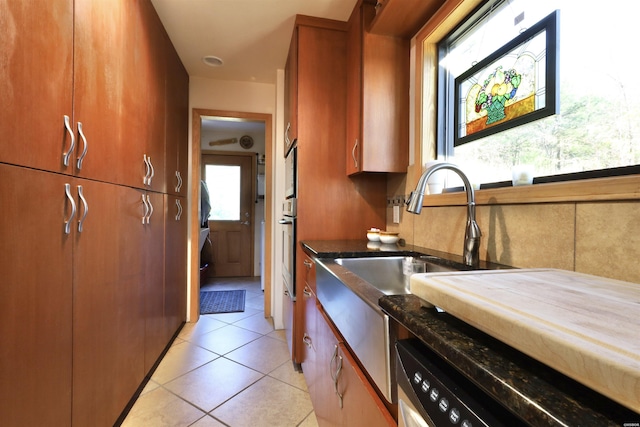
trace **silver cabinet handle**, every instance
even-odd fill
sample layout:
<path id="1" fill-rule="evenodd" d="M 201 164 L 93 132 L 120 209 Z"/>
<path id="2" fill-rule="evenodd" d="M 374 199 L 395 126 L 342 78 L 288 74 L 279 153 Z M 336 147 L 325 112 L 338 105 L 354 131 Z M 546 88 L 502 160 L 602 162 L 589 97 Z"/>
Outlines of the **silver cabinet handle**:
<path id="1" fill-rule="evenodd" d="M 306 285 L 303 290 L 303 293 L 305 297 L 311 297 L 312 295 L 310 290 Z"/>
<path id="2" fill-rule="evenodd" d="M 287 125 L 285 132 L 285 148 L 289 147 L 289 146 L 291 142 L 289 136 L 289 132 L 291 127 L 291 123 L 289 122 Z"/>
<path id="3" fill-rule="evenodd" d="M 71 141 L 67 152 L 63 153 L 63 162 L 64 166 L 68 166 L 70 157 L 72 153 L 75 146 L 75 138 L 73 130 L 71 129 L 70 120 L 69 116 L 65 115 L 64 118 L 64 125 L 70 137 Z"/>
<path id="4" fill-rule="evenodd" d="M 147 180 L 147 183 L 150 187 L 152 180 L 152 179 L 154 176 L 155 171 L 154 170 L 153 164 L 152 164 L 150 156 L 147 156 L 147 160 L 150 167 L 150 174 Z"/>
<path id="5" fill-rule="evenodd" d="M 302 340 L 305 345 L 310 349 L 312 348 L 312 341 L 310 336 L 305 332 Z"/>
<path id="6" fill-rule="evenodd" d="M 309 269 L 311 269 L 313 265 L 312 262 L 306 259 L 303 262 L 304 266 L 308 268 Z"/>
<path id="7" fill-rule="evenodd" d="M 360 140 L 356 139 L 352 149 L 352 156 L 354 163 L 355 170 L 356 169 L 358 169 L 358 161 L 356 155 L 356 150 L 358 146 L 359 141 Z"/>
<path id="8" fill-rule="evenodd" d="M 71 228 L 71 222 L 75 216 L 76 214 L 76 206 L 74 198 L 71 194 L 70 188 L 70 184 L 66 183 L 65 184 L 65 190 L 66 196 L 69 201 L 71 205 L 71 212 L 69 218 L 64 223 L 65 227 L 64 230 L 65 234 L 70 234 Z"/>
<path id="9" fill-rule="evenodd" d="M 182 180 L 181 175 L 179 171 L 176 171 L 175 174 L 177 181 L 177 183 L 175 189 L 176 192 L 180 192 L 180 191 L 182 184 Z"/>
<path id="10" fill-rule="evenodd" d="M 149 207 L 146 201 L 145 195 L 143 193 L 142 195 L 142 201 L 145 210 L 142 218 L 142 222 L 143 226 L 145 224 L 147 219 L 147 215 L 149 214 Z"/>
<path id="11" fill-rule="evenodd" d="M 154 210 L 153 206 L 150 199 L 150 197 L 147 193 L 146 199 L 147 197 L 147 203 L 149 207 L 149 213 L 147 217 L 146 222 L 148 224 L 150 224 L 150 219 L 153 214 Z"/>
<path id="12" fill-rule="evenodd" d="M 147 185 L 149 177 L 150 171 L 150 167 L 146 154 L 143 155 L 143 159 L 145 166 L 145 175 L 143 179 L 143 184 L 146 185 Z"/>
<path id="13" fill-rule="evenodd" d="M 177 213 L 175 219 L 176 221 L 180 221 L 181 216 L 183 211 L 180 200 L 178 199 L 175 200 L 177 208 Z"/>
<path id="14" fill-rule="evenodd" d="M 83 141 L 83 151 L 77 160 L 77 168 L 79 171 L 82 167 L 82 163 L 87 153 L 87 141 L 83 131 L 82 121 L 77 123 L 78 132 L 80 136 L 80 137 Z"/>
<path id="15" fill-rule="evenodd" d="M 339 376 L 342 369 L 342 356 L 338 356 L 338 346 L 337 343 L 334 347 L 333 355 L 330 362 L 330 371 L 332 379 L 334 383 L 334 390 L 336 395 L 337 395 L 339 400 L 340 408 L 343 408 L 343 396 L 338 390 L 338 386 Z M 337 367 L 335 373 L 332 369 L 333 363 L 336 358 L 338 361 Z"/>
<path id="16" fill-rule="evenodd" d="M 83 194 L 83 189 L 82 185 L 78 185 L 77 188 L 79 197 L 82 202 L 83 206 L 83 214 L 81 218 L 79 219 L 78 224 L 78 231 L 81 232 L 83 231 L 83 224 L 85 220 L 88 213 L 88 204 Z"/>

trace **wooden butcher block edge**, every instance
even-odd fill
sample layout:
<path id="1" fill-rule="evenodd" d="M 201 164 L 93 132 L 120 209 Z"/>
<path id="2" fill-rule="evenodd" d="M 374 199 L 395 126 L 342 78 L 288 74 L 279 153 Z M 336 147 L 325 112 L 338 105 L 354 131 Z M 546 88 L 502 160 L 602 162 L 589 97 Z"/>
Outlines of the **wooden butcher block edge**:
<path id="1" fill-rule="evenodd" d="M 510 270 L 451 272 L 415 274 L 410 279 L 410 290 L 415 295 L 456 317 L 625 406 L 640 413 L 640 285 L 568 271 L 553 269 L 515 269 Z"/>

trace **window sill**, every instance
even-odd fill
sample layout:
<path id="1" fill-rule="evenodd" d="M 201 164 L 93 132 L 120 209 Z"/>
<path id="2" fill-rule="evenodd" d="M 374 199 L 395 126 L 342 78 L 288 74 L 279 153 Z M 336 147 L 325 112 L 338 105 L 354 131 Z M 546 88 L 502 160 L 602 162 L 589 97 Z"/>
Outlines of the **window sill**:
<path id="1" fill-rule="evenodd" d="M 520 204 L 551 203 L 580 202 L 607 201 L 640 200 L 640 175 L 630 175 L 621 177 L 614 177 L 552 183 L 544 183 L 518 187 L 509 187 L 477 190 L 475 193 L 477 205 Z M 429 195 L 424 198 L 423 206 L 429 207 L 466 205 L 466 196 L 464 192 L 458 192 L 433 195 Z"/>

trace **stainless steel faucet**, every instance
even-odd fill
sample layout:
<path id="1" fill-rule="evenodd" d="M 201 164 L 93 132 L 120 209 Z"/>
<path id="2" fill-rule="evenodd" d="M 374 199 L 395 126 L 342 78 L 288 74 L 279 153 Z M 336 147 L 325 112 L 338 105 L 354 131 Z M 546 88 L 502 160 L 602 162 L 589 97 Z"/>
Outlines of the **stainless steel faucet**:
<path id="1" fill-rule="evenodd" d="M 474 190 L 468 178 L 459 167 L 450 163 L 438 163 L 427 168 L 420 178 L 415 189 L 411 194 L 407 203 L 407 211 L 419 215 L 422 209 L 423 200 L 429 177 L 435 172 L 442 169 L 448 169 L 457 173 L 463 181 L 465 187 L 467 198 L 467 219 L 464 242 L 463 255 L 464 263 L 475 268 L 479 266 L 479 250 L 481 235 L 481 231 L 475 220 L 475 197 Z"/>

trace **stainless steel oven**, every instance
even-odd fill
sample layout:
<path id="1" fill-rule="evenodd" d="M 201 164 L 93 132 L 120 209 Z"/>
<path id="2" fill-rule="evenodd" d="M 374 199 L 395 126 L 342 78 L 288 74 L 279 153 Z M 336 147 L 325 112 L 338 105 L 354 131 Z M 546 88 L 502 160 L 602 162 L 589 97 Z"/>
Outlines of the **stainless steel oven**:
<path id="1" fill-rule="evenodd" d="M 502 406 L 417 339 L 398 341 L 396 345 L 396 369 L 398 389 L 398 427 L 435 427 L 448 426 L 471 427 L 509 427 L 526 426 L 527 424 L 509 412 Z"/>
<path id="2" fill-rule="evenodd" d="M 285 160 L 285 200 L 283 201 L 282 218 L 279 222 L 282 226 L 282 245 L 283 249 L 282 266 L 283 281 L 290 298 L 295 301 L 296 292 L 295 285 L 296 245 L 297 238 L 296 233 L 297 199 L 297 147 L 295 143 L 288 151 Z"/>
<path id="3" fill-rule="evenodd" d="M 288 198 L 283 203 L 282 219 L 278 222 L 282 225 L 282 245 L 283 249 L 282 264 L 282 272 L 284 285 L 291 298 L 295 301 L 296 294 L 295 289 L 296 235 L 296 198 Z"/>

